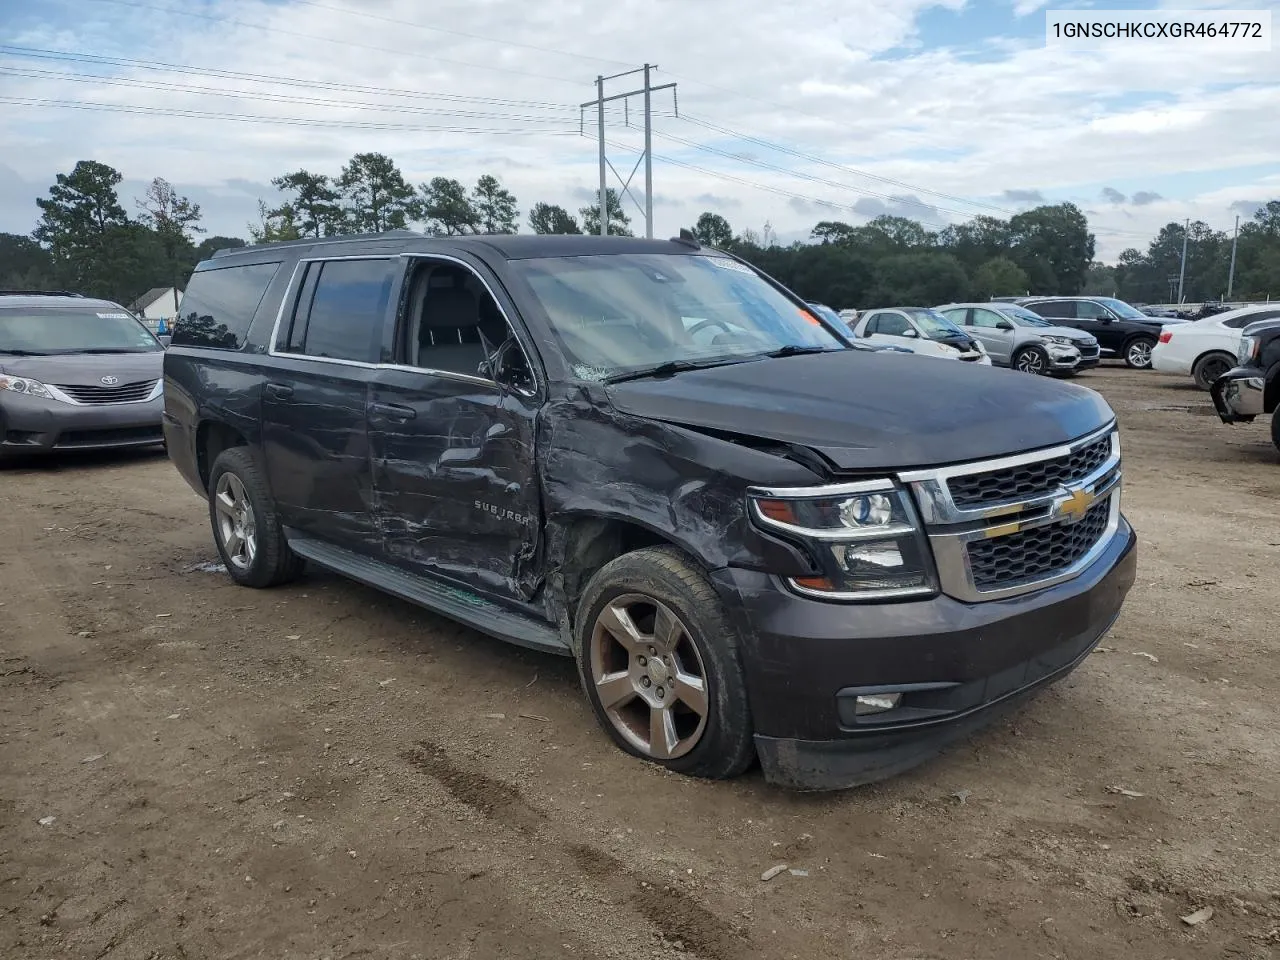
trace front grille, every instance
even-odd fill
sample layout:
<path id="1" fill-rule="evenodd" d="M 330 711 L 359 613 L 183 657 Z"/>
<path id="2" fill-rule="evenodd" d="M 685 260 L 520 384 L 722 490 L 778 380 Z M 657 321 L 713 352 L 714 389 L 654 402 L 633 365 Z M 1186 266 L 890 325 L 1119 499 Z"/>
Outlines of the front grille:
<path id="1" fill-rule="evenodd" d="M 1096 344 L 1091 346 L 1078 346 L 1082 359 L 1094 359 L 1098 357 L 1100 352 L 1099 348 Z"/>
<path id="2" fill-rule="evenodd" d="M 1013 467 L 949 478 L 947 482 L 952 499 L 957 506 L 963 508 L 987 506 L 1054 493 L 1063 485 L 1081 481 L 1103 464 L 1111 454 L 1112 441 L 1109 434 L 1067 455 Z"/>
<path id="3" fill-rule="evenodd" d="M 968 545 L 968 556 L 974 584 L 980 590 L 1005 589 L 1049 578 L 1064 571 L 1082 558 L 1098 542 L 1107 527 L 1111 504 L 1108 496 L 1093 506 L 1078 523 L 1068 525 L 1059 523 L 991 539 L 971 541 Z"/>
<path id="4" fill-rule="evenodd" d="M 141 402 L 149 397 L 157 382 L 156 378 L 114 385 L 71 385 L 55 384 L 57 388 L 80 403 L 96 405 Z"/>
<path id="5" fill-rule="evenodd" d="M 64 431 L 58 438 L 56 446 L 64 448 L 77 447 L 105 446 L 160 443 L 163 439 L 163 431 L 161 426 L 156 426 L 91 430 Z"/>

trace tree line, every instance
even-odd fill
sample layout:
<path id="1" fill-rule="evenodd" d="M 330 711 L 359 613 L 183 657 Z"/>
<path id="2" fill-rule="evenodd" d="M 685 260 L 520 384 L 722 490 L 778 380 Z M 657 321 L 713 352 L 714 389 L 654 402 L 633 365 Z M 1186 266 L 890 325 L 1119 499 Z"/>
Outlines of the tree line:
<path id="1" fill-rule="evenodd" d="M 985 215 L 935 231 L 911 219 L 883 214 L 858 227 L 837 220 L 816 223 L 807 241 L 781 246 L 768 223 L 762 231 L 736 230 L 718 212 L 703 212 L 691 229 L 700 242 L 734 252 L 806 297 L 838 308 L 937 303 L 1020 294 L 1113 295 L 1134 302 L 1166 302 L 1181 262 L 1183 224 L 1166 224 L 1144 251 L 1127 248 L 1114 266 L 1095 262 L 1096 241 L 1084 213 L 1073 203 L 1038 206 L 1005 219 Z M 104 163 L 80 160 L 69 174 L 58 174 L 46 197 L 35 199 L 40 218 L 30 236 L 0 233 L 0 289 L 67 289 L 128 304 L 153 286 L 183 286 L 194 265 L 220 248 L 246 245 L 245 238 L 222 236 L 204 238 L 201 206 L 180 195 L 163 177 L 152 180 L 130 216 L 119 197 L 120 173 Z M 246 226 L 252 243 L 320 238 L 416 227 L 434 237 L 519 232 L 521 212 L 517 199 L 494 175 L 482 175 L 471 188 L 455 178 L 437 177 L 413 186 L 387 155 L 362 152 L 332 175 L 301 169 L 272 179 L 281 199 L 274 206 L 260 200 L 258 221 Z M 1240 228 L 1233 296 L 1241 300 L 1280 295 L 1280 199 L 1264 205 Z M 1231 240 L 1198 220 L 1189 227 L 1184 290 L 1189 303 L 1215 299 L 1226 293 Z M 600 204 L 584 206 L 574 215 L 561 205 L 538 202 L 527 211 L 527 228 L 538 234 L 598 233 Z M 611 235 L 633 235 L 619 195 L 610 189 L 605 204 Z"/>

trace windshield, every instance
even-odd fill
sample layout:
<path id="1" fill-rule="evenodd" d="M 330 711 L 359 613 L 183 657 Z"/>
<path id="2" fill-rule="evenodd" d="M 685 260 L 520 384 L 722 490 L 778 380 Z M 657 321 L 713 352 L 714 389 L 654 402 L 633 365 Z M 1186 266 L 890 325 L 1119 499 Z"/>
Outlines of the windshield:
<path id="1" fill-rule="evenodd" d="M 1054 325 L 1031 311 L 1017 305 L 1003 305 L 998 308 L 998 312 L 1006 317 L 1017 326 L 1026 327 L 1046 327 Z"/>
<path id="2" fill-rule="evenodd" d="M 809 350 L 842 350 L 847 345 L 810 312 L 794 304 L 750 268 L 728 258 L 697 255 L 631 254 L 511 260 L 508 267 L 528 284 L 547 317 L 576 377 L 601 380 L 666 364 L 730 362 L 762 356 L 788 347 Z"/>
<path id="3" fill-rule="evenodd" d="M 930 339 L 949 338 L 964 335 L 958 326 L 939 312 L 929 309 L 915 309 L 906 311 L 921 329 Z"/>
<path id="4" fill-rule="evenodd" d="M 50 307 L 0 308 L 0 354 L 35 355 L 52 355 L 82 353 L 127 353 L 160 351 L 164 348 L 145 326 L 121 308 L 113 309 L 109 306 L 93 308 Z"/>
<path id="5" fill-rule="evenodd" d="M 1145 320 L 1150 319 L 1150 317 L 1123 301 L 1113 298 L 1100 297 L 1096 298 L 1097 302 L 1102 303 L 1113 311 L 1118 317 L 1126 319 L 1138 319 Z"/>
<path id="6" fill-rule="evenodd" d="M 835 310 L 825 305 L 819 303 L 809 302 L 808 305 L 812 310 L 834 325 L 838 328 L 844 326 L 844 322 Z"/>

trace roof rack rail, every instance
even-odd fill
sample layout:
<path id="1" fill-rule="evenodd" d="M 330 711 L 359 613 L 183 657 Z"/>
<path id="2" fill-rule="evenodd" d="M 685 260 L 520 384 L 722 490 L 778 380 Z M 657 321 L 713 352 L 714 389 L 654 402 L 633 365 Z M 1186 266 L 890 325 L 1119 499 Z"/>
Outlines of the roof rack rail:
<path id="1" fill-rule="evenodd" d="M 1 289 L 0 290 L 0 296 L 57 296 L 83 298 L 83 294 L 68 291 L 54 290 Z"/>
<path id="2" fill-rule="evenodd" d="M 249 245 L 245 246 L 219 249 L 212 254 L 210 259 L 216 259 L 228 255 L 260 251 L 266 249 L 288 248 L 327 243 L 338 243 L 368 240 L 419 237 L 424 235 L 411 230 L 404 229 L 376 233 L 345 235 L 317 238 L 311 237 L 294 240 Z"/>

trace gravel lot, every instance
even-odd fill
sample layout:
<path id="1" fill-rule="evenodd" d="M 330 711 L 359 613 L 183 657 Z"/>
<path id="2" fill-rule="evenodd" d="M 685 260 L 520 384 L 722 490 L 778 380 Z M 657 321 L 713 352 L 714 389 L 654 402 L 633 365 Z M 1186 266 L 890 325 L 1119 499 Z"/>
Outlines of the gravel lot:
<path id="1" fill-rule="evenodd" d="M 569 662 L 515 649 L 348 582 L 320 574 L 273 592 L 238 589 L 218 571 L 204 507 L 165 460 L 148 454 L 0 468 L 0 957 L 9 958 L 340 958 L 647 957 L 1096 958 L 1271 957 L 1280 952 L 1280 720 L 1278 716 L 1280 463 L 1263 423 L 1233 428 L 1220 425 L 1206 396 L 1176 380 L 1107 367 L 1079 379 L 1105 393 L 1121 418 L 1126 465 L 1125 510 L 1141 534 L 1139 579 L 1117 628 L 1082 668 L 1014 716 L 917 771 L 882 786 L 834 795 L 792 796 L 765 786 L 757 773 L 731 784 L 690 781 L 623 757 L 595 726 Z M 805 872 L 761 881 L 762 872 L 779 863 Z M 1205 906 L 1213 918 L 1192 927 L 1179 919 Z"/>

